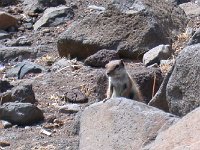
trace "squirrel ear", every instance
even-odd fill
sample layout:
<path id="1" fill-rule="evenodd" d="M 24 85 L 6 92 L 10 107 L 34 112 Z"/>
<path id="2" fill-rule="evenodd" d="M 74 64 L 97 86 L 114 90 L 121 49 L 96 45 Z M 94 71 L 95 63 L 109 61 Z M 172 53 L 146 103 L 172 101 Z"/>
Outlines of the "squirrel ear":
<path id="1" fill-rule="evenodd" d="M 120 61 L 122 66 L 124 66 L 124 62 L 122 58 Z"/>

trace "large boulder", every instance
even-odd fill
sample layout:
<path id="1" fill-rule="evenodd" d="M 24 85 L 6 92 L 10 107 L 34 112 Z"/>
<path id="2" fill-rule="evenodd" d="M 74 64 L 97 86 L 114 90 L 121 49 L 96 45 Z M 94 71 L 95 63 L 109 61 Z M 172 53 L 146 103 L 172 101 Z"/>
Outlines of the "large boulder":
<path id="1" fill-rule="evenodd" d="M 166 89 L 166 97 L 168 101 L 170 112 L 177 115 L 182 116 L 186 114 L 200 105 L 200 98 L 199 100 L 200 94 L 200 53 L 199 48 L 200 50 L 200 44 L 195 44 L 197 45 L 192 45 L 187 47 L 182 50 L 178 57 L 177 57 L 175 66 L 170 78 L 169 79 Z"/>
<path id="2" fill-rule="evenodd" d="M 164 112 L 160 110 L 146 105 L 142 103 L 127 99 L 119 98 L 111 99 L 106 101 L 105 103 L 101 102 L 91 105 L 84 110 L 81 117 L 80 126 L 80 142 L 79 149 L 82 150 L 94 150 L 94 149 L 98 150 L 102 149 L 107 150 L 123 150 L 121 149 L 131 150 L 136 149 L 134 150 L 140 149 L 150 142 L 162 131 L 166 129 L 178 119 L 176 117 Z"/>
<path id="3" fill-rule="evenodd" d="M 146 146 L 144 149 L 147 150 L 191 150 L 198 150 L 200 145 L 199 140 L 200 142 L 200 128 L 199 124 L 200 120 L 199 114 L 200 112 L 200 108 L 195 109 L 195 110 L 188 114 L 176 123 L 163 132 L 161 132 L 151 144 Z"/>
<path id="4" fill-rule="evenodd" d="M 186 22 L 186 18 L 184 12 L 180 8 L 168 3 L 161 0 L 157 1 L 149 0 L 151 1 L 139 0 L 120 0 L 112 2 L 114 3 L 108 6 L 105 11 L 99 14 L 93 15 L 86 17 L 82 20 L 75 22 L 63 33 L 59 37 L 57 44 L 59 54 L 61 57 L 66 56 L 77 57 L 78 59 L 82 59 L 96 52 L 101 49 L 108 49 L 117 50 L 121 57 L 134 58 L 141 58 L 143 53 L 156 46 L 160 44 L 170 44 L 170 39 L 175 35 L 172 33 L 177 33 L 185 28 Z"/>
<path id="5" fill-rule="evenodd" d="M 13 16 L 5 12 L 0 11 L 0 30 L 5 30 L 9 28 L 10 27 L 12 27 L 15 26 L 13 27 L 17 26 L 18 21 L 17 18 L 16 18 Z"/>
<path id="6" fill-rule="evenodd" d="M 1 106 L 0 107 L 0 120 L 5 120 L 11 122 L 12 124 L 25 125 L 29 125 L 35 123 L 44 119 L 43 112 L 38 108 L 34 105 L 30 103 L 19 103 L 9 102 L 11 103 L 6 103 Z"/>

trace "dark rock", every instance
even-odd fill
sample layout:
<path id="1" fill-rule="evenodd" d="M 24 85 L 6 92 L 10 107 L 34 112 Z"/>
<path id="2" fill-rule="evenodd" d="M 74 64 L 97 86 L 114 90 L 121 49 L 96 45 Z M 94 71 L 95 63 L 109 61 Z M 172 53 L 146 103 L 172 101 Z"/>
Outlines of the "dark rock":
<path id="1" fill-rule="evenodd" d="M 96 53 L 92 55 L 87 58 L 86 59 L 84 62 L 84 64 L 89 66 L 96 67 L 105 67 L 105 66 L 108 62 L 112 60 L 116 60 L 119 59 L 119 56 L 117 52 L 113 50 L 109 50 L 103 49 L 105 50 L 101 50 Z"/>
<path id="2" fill-rule="evenodd" d="M 25 61 L 18 63 L 15 67 L 7 71 L 6 76 L 7 77 L 18 77 L 18 79 L 22 79 L 26 74 L 31 73 L 40 73 L 45 70 L 43 67 L 32 62 L 28 61 Z"/>
<path id="3" fill-rule="evenodd" d="M 0 105 L 1 105 L 8 102 L 13 102 L 13 100 L 11 95 L 11 93 L 12 95 L 11 90 L 7 90 L 6 92 L 0 93 L 0 100 L 1 98 Z"/>
<path id="4" fill-rule="evenodd" d="M 177 115 L 181 116 L 185 115 L 189 112 L 198 107 L 199 107 L 200 103 L 199 96 L 200 98 L 200 73 L 199 75 L 200 69 L 200 53 L 199 48 L 200 50 L 200 44 L 198 44 L 194 45 L 188 46 L 181 51 L 176 60 L 175 66 L 167 85 L 166 92 L 166 97 L 168 101 L 169 107 L 170 112 Z"/>
<path id="5" fill-rule="evenodd" d="M 67 4 L 66 3 L 66 1 L 64 0 L 38 0 L 38 2 L 44 6 L 49 7 L 55 7 L 62 4 L 63 5 Z"/>
<path id="6" fill-rule="evenodd" d="M 16 27 L 18 22 L 17 18 L 16 18 L 13 16 L 5 12 L 0 11 L 0 30 L 5 30 L 9 28 L 14 26 L 15 27 Z"/>
<path id="7" fill-rule="evenodd" d="M 1 93 L 5 92 L 13 87 L 8 81 L 4 80 L 0 80 L 0 93 Z"/>
<path id="8" fill-rule="evenodd" d="M 66 1 L 64 0 L 23 0 L 23 5 L 25 12 L 37 13 L 41 13 L 42 12 L 48 7 L 55 7 L 62 4 L 65 5 Z"/>
<path id="9" fill-rule="evenodd" d="M 169 45 L 160 45 L 150 50 L 143 55 L 143 63 L 147 66 L 149 66 L 155 63 L 157 63 L 159 65 L 161 60 L 165 60 L 172 56 L 172 51 L 173 53 L 171 46 Z"/>
<path id="10" fill-rule="evenodd" d="M 124 149 L 129 150 L 134 150 L 132 149 L 138 150 L 143 148 L 147 144 L 154 140 L 156 136 L 164 130 L 165 130 L 179 119 L 174 116 L 164 112 L 160 110 L 146 105 L 142 103 L 127 99 L 121 98 L 117 98 L 115 99 L 111 99 L 105 102 L 106 103 L 101 102 L 93 104 L 86 108 L 83 112 L 81 116 L 80 127 L 80 142 L 79 149 L 81 150 L 88 149 L 86 150 L 98 149 L 102 149 L 107 150 L 111 149 L 120 150 Z"/>
<path id="11" fill-rule="evenodd" d="M 42 111 L 38 108 L 32 104 L 28 103 L 16 103 L 12 102 L 10 103 L 6 103 L 1 106 L 0 107 L 0 118 L 1 120 L 5 120 L 11 122 L 12 124 L 23 125 L 29 125 L 35 123 L 39 122 L 37 121 L 42 121 L 44 118 Z"/>
<path id="12" fill-rule="evenodd" d="M 84 103 L 88 102 L 88 99 L 86 95 L 78 88 L 73 88 L 75 89 L 72 89 L 65 93 L 64 99 L 66 102 L 77 103 Z"/>
<path id="13" fill-rule="evenodd" d="M 6 45 L 9 46 L 31 46 L 32 45 L 31 40 L 27 39 L 27 37 L 23 36 L 25 37 L 18 37 L 20 38 L 10 40 L 6 42 Z"/>
<path id="14" fill-rule="evenodd" d="M 151 67 L 152 68 L 146 68 L 144 65 L 140 64 L 132 64 L 131 66 L 127 65 L 127 67 L 126 67 L 129 74 L 130 74 L 132 78 L 136 80 L 136 84 L 137 83 L 142 94 L 146 103 L 147 103 L 151 100 L 153 95 L 156 93 L 160 86 L 163 80 L 162 74 L 159 68 L 155 68 Z M 155 88 L 154 85 L 154 81 L 155 83 Z"/>
<path id="15" fill-rule="evenodd" d="M 8 38 L 10 38 L 10 34 L 9 34 L 5 31 L 4 30 L 0 30 L 0 40 Z"/>
<path id="16" fill-rule="evenodd" d="M 16 4 L 18 1 L 19 0 L 1 0 L 0 3 L 0 7 L 5 6 Z"/>
<path id="17" fill-rule="evenodd" d="M 57 44 L 59 54 L 62 58 L 64 56 L 66 57 L 70 55 L 73 58 L 84 59 L 102 49 L 109 49 L 118 50 L 120 57 L 135 59 L 141 58 L 143 53 L 156 46 L 160 44 L 169 44 L 175 33 L 177 33 L 185 28 L 186 22 L 186 17 L 184 13 L 180 8 L 173 5 L 160 0 L 155 2 L 155 1 L 138 0 L 134 1 L 134 0 L 129 1 L 125 0 L 124 1 L 118 0 L 113 7 L 111 4 L 104 12 L 97 15 L 91 15 L 77 22 L 72 23 L 70 27 L 63 33 L 59 37 Z"/>
<path id="18" fill-rule="evenodd" d="M 37 53 L 37 52 L 32 50 L 32 48 L 28 47 L 0 47 L 0 62 L 18 61 L 21 61 L 25 59 L 31 58 L 35 58 Z"/>
<path id="19" fill-rule="evenodd" d="M 11 93 L 12 91 L 12 99 L 13 101 L 17 101 L 23 103 L 31 103 L 33 104 L 38 101 L 36 101 L 34 92 L 32 88 L 32 85 L 30 84 L 21 84 L 23 85 L 19 85 L 13 88 L 12 87 Z"/>
<path id="20" fill-rule="evenodd" d="M 190 2 L 192 0 L 166 0 L 164 1 L 170 2 L 177 5 L 181 5 L 179 4 Z"/>
<path id="21" fill-rule="evenodd" d="M 188 45 L 192 45 L 200 43 L 200 29 L 198 29 L 191 38 L 188 43 Z"/>
<path id="22" fill-rule="evenodd" d="M 62 6 L 61 7 L 57 7 L 53 8 L 53 7 L 46 9 L 43 16 L 34 24 L 34 30 L 36 30 L 41 27 L 43 26 L 44 27 L 55 26 L 65 23 L 65 22 L 70 20 L 73 19 L 74 15 L 74 13 L 72 9 L 68 7 Z"/>

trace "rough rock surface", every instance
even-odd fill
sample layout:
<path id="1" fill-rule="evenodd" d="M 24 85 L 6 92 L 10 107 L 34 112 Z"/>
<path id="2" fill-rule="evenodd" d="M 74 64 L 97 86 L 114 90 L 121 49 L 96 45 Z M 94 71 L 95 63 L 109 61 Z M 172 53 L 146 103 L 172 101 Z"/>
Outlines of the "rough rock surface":
<path id="1" fill-rule="evenodd" d="M 105 66 L 108 62 L 112 60 L 116 60 L 119 59 L 119 56 L 117 52 L 113 50 L 109 50 L 103 49 L 105 50 L 101 50 L 85 59 L 84 64 L 89 66 L 96 67 L 105 67 Z"/>
<path id="2" fill-rule="evenodd" d="M 17 22 L 18 22 L 17 18 L 16 18 L 13 16 L 5 12 L 0 11 L 0 30 L 4 30 L 9 28 L 10 27 L 14 27 L 12 26 L 16 27 L 17 26 Z"/>
<path id="3" fill-rule="evenodd" d="M 197 45 L 192 45 L 184 48 L 179 55 L 176 60 L 176 63 L 174 69 L 167 85 L 166 92 L 167 90 L 166 96 L 168 101 L 170 112 L 177 115 L 181 116 L 186 115 L 186 114 L 200 105 L 200 100 L 197 98 L 200 97 L 200 73 L 199 75 L 200 69 L 200 51 L 199 53 L 200 44 L 195 44 Z"/>
<path id="4" fill-rule="evenodd" d="M 111 5 L 104 12 L 97 15 L 92 15 L 80 21 L 73 23 L 65 32 L 60 35 L 57 45 L 59 54 L 61 57 L 66 56 L 76 57 L 79 59 L 85 58 L 101 49 L 113 49 L 119 51 L 120 56 L 130 58 L 137 58 L 141 57 L 143 53 L 156 46 L 160 44 L 169 44 L 170 38 L 175 31 L 180 31 L 185 25 L 186 21 L 184 12 L 181 9 L 163 1 L 156 2 L 152 0 L 148 1 L 143 0 L 141 1 L 119 1 L 115 2 L 115 7 Z M 145 8 L 140 11 L 135 11 L 131 6 L 135 6 L 137 10 L 137 8 Z"/>
<path id="5" fill-rule="evenodd" d="M 173 52 L 170 45 L 160 45 L 150 50 L 143 55 L 143 63 L 147 66 L 149 66 L 155 63 L 157 63 L 159 65 L 161 60 L 165 60 L 169 58 L 171 55 L 172 57 L 172 52 Z"/>
<path id="6" fill-rule="evenodd" d="M 138 64 L 130 65 L 129 64 L 127 65 L 126 66 L 128 72 L 131 76 L 132 78 L 136 80 L 136 84 L 137 83 L 142 94 L 146 103 L 147 103 L 151 100 L 152 96 L 156 93 L 160 86 L 163 80 L 162 74 L 159 68 L 155 68 L 151 67 L 152 68 L 146 68 L 143 64 L 139 63 Z M 153 91 L 154 81 L 155 79 L 155 86 Z"/>
<path id="7" fill-rule="evenodd" d="M 198 108 L 196 109 L 185 116 L 181 119 L 175 124 L 170 127 L 166 130 L 160 133 L 156 138 L 154 142 L 153 142 L 144 149 L 146 150 L 173 150 L 198 150 L 200 145 L 199 140 L 200 142 L 200 135 L 199 137 L 200 131 L 200 125 L 199 127 L 200 117 L 199 119 L 200 108 Z"/>
<path id="8" fill-rule="evenodd" d="M 25 60 L 23 59 L 34 58 L 36 57 L 36 53 L 38 53 L 31 48 L 29 47 L 5 47 L 1 48 L 0 46 L 0 62 L 7 62 L 11 60 L 20 61 Z"/>
<path id="9" fill-rule="evenodd" d="M 25 10 L 27 12 L 31 12 L 35 13 L 42 12 L 44 11 L 46 7 L 55 7 L 61 4 L 65 5 L 64 4 L 67 2 L 64 0 L 23 0 L 24 11 Z"/>
<path id="10" fill-rule="evenodd" d="M 6 103 L 1 106 L 0 107 L 0 118 L 1 120 L 5 120 L 11 122 L 13 124 L 24 125 L 31 124 L 35 123 L 44 119 L 44 117 L 42 111 L 38 108 L 32 104 L 28 103 L 15 103 L 9 102 L 11 103 Z"/>
<path id="11" fill-rule="evenodd" d="M 17 77 L 18 79 L 22 79 L 26 74 L 31 73 L 40 73 L 45 70 L 43 67 L 35 63 L 28 61 L 23 61 L 19 63 L 14 67 L 7 71 L 6 76 L 9 77 Z"/>
<path id="12" fill-rule="evenodd" d="M 12 88 L 13 87 L 8 81 L 4 80 L 1 80 L 0 78 L 0 93 L 4 92 Z"/>
<path id="13" fill-rule="evenodd" d="M 119 150 L 125 149 L 127 150 L 140 149 L 150 142 L 162 131 L 168 128 L 173 122 L 177 120 L 177 118 L 169 114 L 157 109 L 135 101 L 121 98 L 116 99 L 111 99 L 105 102 L 106 103 L 101 102 L 91 105 L 83 111 L 81 118 L 80 127 L 80 141 L 79 150 L 92 150 L 96 149 L 101 150 L 99 149 L 112 150 L 112 149 Z"/>
<path id="14" fill-rule="evenodd" d="M 13 101 L 17 101 L 23 103 L 30 103 L 34 104 L 36 101 L 34 92 L 32 88 L 32 85 L 30 84 L 25 84 L 23 85 L 19 85 L 15 87 L 11 90 L 12 94 L 11 96 L 12 96 Z"/>
<path id="15" fill-rule="evenodd" d="M 41 27 L 44 26 L 57 26 L 57 25 L 65 23 L 65 22 L 70 20 L 73 19 L 74 15 L 74 13 L 72 9 L 68 7 L 62 6 L 60 7 L 55 7 L 55 8 L 53 7 L 46 9 L 43 16 L 34 24 L 34 30 L 36 30 Z"/>

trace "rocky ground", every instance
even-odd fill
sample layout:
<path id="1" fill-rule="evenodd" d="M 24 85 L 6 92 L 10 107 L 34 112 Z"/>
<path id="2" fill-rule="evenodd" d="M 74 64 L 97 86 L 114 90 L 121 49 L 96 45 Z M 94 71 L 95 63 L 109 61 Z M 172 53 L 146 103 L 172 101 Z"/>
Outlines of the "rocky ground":
<path id="1" fill-rule="evenodd" d="M 0 149 L 21 150 L 37 149 L 44 150 L 93 150 L 108 149 L 120 150 L 125 149 L 129 150 L 136 149 L 155 150 L 166 149 L 198 149 L 199 142 L 199 123 L 198 115 L 200 102 L 199 81 L 199 61 L 200 56 L 199 52 L 200 44 L 199 29 L 200 1 L 152 0 L 131 0 L 90 0 L 86 1 L 82 0 L 1 0 L 0 5 L 0 121 Z M 105 73 L 105 64 L 114 59 L 123 59 L 129 73 L 136 81 L 144 98 L 144 103 L 122 98 L 109 100 L 104 103 L 100 102 L 105 98 L 107 83 L 107 77 Z M 182 133 L 182 138 L 176 135 Z"/>

